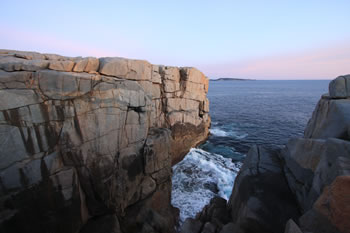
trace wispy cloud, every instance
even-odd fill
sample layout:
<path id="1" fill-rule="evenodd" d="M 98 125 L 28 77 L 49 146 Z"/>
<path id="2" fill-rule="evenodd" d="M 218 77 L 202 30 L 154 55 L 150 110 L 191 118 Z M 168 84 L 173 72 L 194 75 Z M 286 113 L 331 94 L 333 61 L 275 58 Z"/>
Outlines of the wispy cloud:
<path id="1" fill-rule="evenodd" d="M 200 65 L 197 67 L 210 77 L 232 77 L 243 78 L 266 79 L 330 79 L 343 74 L 350 74 L 350 43 L 341 43 L 336 45 L 297 53 L 268 57 L 240 62 L 232 62 L 224 64 L 218 64 Z"/>

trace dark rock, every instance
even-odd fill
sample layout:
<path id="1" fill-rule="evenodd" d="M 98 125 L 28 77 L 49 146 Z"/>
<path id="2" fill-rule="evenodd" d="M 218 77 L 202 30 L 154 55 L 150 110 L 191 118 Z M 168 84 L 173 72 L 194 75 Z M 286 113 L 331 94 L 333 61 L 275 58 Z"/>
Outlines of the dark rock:
<path id="1" fill-rule="evenodd" d="M 303 233 L 295 222 L 291 219 L 287 221 L 286 227 L 284 233 Z"/>
<path id="2" fill-rule="evenodd" d="M 209 222 L 205 223 L 201 232 L 202 233 L 215 233 L 216 231 L 216 226 L 212 223 Z"/>
<path id="3" fill-rule="evenodd" d="M 305 139 L 299 138 L 297 139 L 291 139 L 286 146 L 282 151 L 281 155 L 284 162 L 285 163 L 284 170 L 289 186 L 293 193 L 295 194 L 302 212 L 306 212 L 308 210 L 312 207 L 313 202 L 309 200 L 309 194 L 311 189 L 314 176 L 314 173 L 319 162 L 322 154 L 325 149 L 325 140 L 315 139 Z"/>
<path id="4" fill-rule="evenodd" d="M 200 221 L 189 218 L 187 218 L 183 224 L 181 228 L 180 233 L 199 233 L 201 229 L 202 225 L 202 223 Z"/>
<path id="5" fill-rule="evenodd" d="M 322 98 L 318 103 L 316 108 L 313 113 L 313 114 L 306 127 L 304 135 L 305 135 L 305 138 L 336 138 L 350 140 L 350 135 L 348 135 L 348 129 L 350 125 L 350 99 L 334 99 Z"/>
<path id="6" fill-rule="evenodd" d="M 200 220 L 203 223 L 210 222 L 216 226 L 214 227 L 220 228 L 224 225 L 230 221 L 230 214 L 227 209 L 227 204 L 226 200 L 220 197 L 215 197 L 213 198 L 212 198 L 209 204 L 205 206 L 201 212 L 197 214 L 196 219 L 196 220 Z"/>
<path id="7" fill-rule="evenodd" d="M 239 174 L 236 179 L 233 191 L 228 204 L 231 213 L 232 219 L 243 232 L 283 232 L 287 221 L 291 218 L 296 220 L 299 215 L 298 205 L 294 196 L 290 190 L 283 172 L 283 168 L 278 151 L 272 150 L 267 150 L 261 147 L 254 146 L 250 149 Z"/>
<path id="8" fill-rule="evenodd" d="M 219 232 L 222 233 L 242 233 L 244 232 L 240 229 L 239 228 L 237 225 L 231 222 L 223 226 L 221 231 Z"/>
<path id="9" fill-rule="evenodd" d="M 89 220 L 80 231 L 80 233 L 122 233 L 120 229 L 120 227 L 118 219 L 115 215 L 105 215 L 107 216 L 96 217 Z"/>
<path id="10" fill-rule="evenodd" d="M 300 228 L 303 232 L 308 232 L 327 233 L 340 233 L 336 228 L 327 218 L 327 217 L 313 209 L 311 209 L 299 218 L 299 222 Z"/>

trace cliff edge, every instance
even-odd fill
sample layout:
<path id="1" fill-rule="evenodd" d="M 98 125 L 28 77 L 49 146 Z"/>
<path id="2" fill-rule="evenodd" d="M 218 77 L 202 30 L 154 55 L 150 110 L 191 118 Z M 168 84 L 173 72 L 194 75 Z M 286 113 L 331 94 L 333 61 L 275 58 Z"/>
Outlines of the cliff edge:
<path id="1" fill-rule="evenodd" d="M 315 109 L 306 127 L 304 137 L 291 139 L 283 149 L 269 149 L 259 146 L 253 146 L 248 153 L 243 165 L 235 181 L 234 187 L 228 203 L 224 199 L 216 197 L 193 219 L 186 220 L 182 228 L 182 233 L 216 232 L 225 233 L 303 233 L 350 233 L 350 97 L 350 75 L 337 77 L 329 83 L 329 93 L 322 96 Z"/>
<path id="2" fill-rule="evenodd" d="M 209 104 L 206 94 L 208 90 L 208 80 L 201 72 L 194 68 L 182 68 L 153 65 L 145 61 L 112 57 L 104 58 L 73 58 L 50 54 L 5 50 L 0 50 L 0 232 L 60 232 L 64 233 L 77 232 L 173 232 L 177 211 L 170 205 L 171 191 L 171 165 L 182 159 L 189 149 L 206 139 L 210 125 Z"/>

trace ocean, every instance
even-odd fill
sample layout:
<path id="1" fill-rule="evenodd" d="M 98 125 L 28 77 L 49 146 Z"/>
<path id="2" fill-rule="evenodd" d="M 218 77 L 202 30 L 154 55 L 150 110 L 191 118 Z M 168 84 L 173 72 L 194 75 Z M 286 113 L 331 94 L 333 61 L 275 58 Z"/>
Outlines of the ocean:
<path id="1" fill-rule="evenodd" d="M 304 129 L 321 95 L 328 92 L 329 80 L 268 81 L 263 81 L 210 81 L 209 90 L 207 95 L 210 102 L 210 112 L 212 123 L 208 140 L 197 148 L 193 148 L 182 161 L 173 167 L 172 188 L 172 204 L 180 210 L 180 225 L 187 217 L 193 217 L 216 195 L 228 199 L 231 193 L 235 178 L 250 147 L 255 144 L 267 147 L 282 147 L 290 138 L 303 136 Z"/>

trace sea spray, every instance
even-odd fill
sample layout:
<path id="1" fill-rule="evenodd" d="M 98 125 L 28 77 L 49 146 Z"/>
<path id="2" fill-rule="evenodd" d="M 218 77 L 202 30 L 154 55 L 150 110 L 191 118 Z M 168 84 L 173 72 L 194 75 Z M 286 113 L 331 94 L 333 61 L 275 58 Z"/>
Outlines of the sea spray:
<path id="1" fill-rule="evenodd" d="M 233 163 L 231 159 L 225 158 L 218 154 L 214 154 L 197 148 L 191 150 L 182 161 L 173 167 L 172 188 L 172 205 L 180 209 L 180 225 L 187 217 L 195 217 L 196 213 L 200 212 L 205 205 L 209 203 L 210 199 L 217 195 L 222 197 L 228 199 L 231 193 L 235 178 L 241 166 L 241 163 Z"/>

